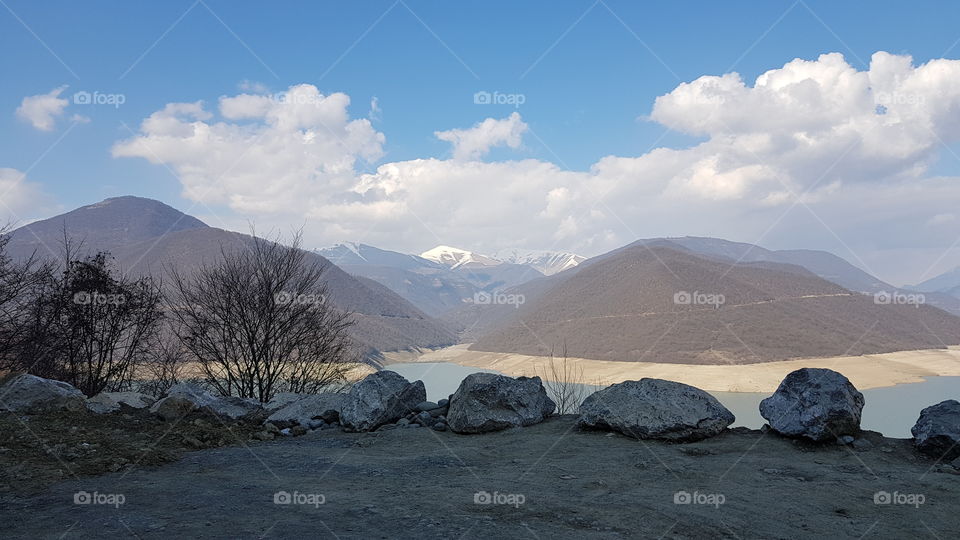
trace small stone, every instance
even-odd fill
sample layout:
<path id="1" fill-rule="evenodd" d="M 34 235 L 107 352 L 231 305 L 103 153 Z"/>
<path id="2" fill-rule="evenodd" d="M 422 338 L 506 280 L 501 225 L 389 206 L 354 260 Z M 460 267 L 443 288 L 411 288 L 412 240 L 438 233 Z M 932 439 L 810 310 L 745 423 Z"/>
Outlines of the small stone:
<path id="1" fill-rule="evenodd" d="M 279 433 L 284 436 L 290 436 L 291 434 L 291 430 L 290 428 L 281 429 Z"/>
<path id="2" fill-rule="evenodd" d="M 290 434 L 295 437 L 305 435 L 308 431 L 306 427 L 297 425 L 289 429 Z"/>
<path id="3" fill-rule="evenodd" d="M 396 425 L 401 426 L 406 426 L 410 424 L 411 423 L 409 419 L 405 418 L 402 418 L 396 422 Z"/>
<path id="4" fill-rule="evenodd" d="M 412 428 L 420 428 L 421 426 L 420 424 L 412 423 L 409 424 L 405 427 L 409 429 Z"/>
<path id="5" fill-rule="evenodd" d="M 415 408 L 417 412 L 430 411 L 439 408 L 438 404 L 430 401 L 423 401 L 418 404 Z"/>
<path id="6" fill-rule="evenodd" d="M 853 448 L 859 451 L 867 451 L 873 448 L 873 444 L 869 441 L 862 438 L 860 438 L 855 440 L 852 444 Z"/>
<path id="7" fill-rule="evenodd" d="M 449 399 L 442 399 L 437 402 L 438 407 L 444 408 L 449 406 Z"/>
<path id="8" fill-rule="evenodd" d="M 194 437 L 190 436 L 184 436 L 182 440 L 187 445 L 196 449 L 200 449 L 204 447 L 203 443 Z"/>
<path id="9" fill-rule="evenodd" d="M 433 430 L 442 432 L 447 430 L 447 425 L 443 422 L 436 422 L 432 427 Z"/>
<path id="10" fill-rule="evenodd" d="M 307 422 L 307 427 L 312 430 L 320 429 L 324 429 L 327 425 L 325 421 L 321 420 L 311 420 Z"/>
<path id="11" fill-rule="evenodd" d="M 421 412 L 415 417 L 414 422 L 426 427 L 430 427 L 434 422 L 434 420 L 430 413 L 426 411 Z"/>
<path id="12" fill-rule="evenodd" d="M 266 431 L 260 431 L 252 434 L 251 438 L 255 440 L 265 441 L 269 441 L 274 439 L 274 434 Z"/>
<path id="13" fill-rule="evenodd" d="M 263 425 L 265 431 L 269 433 L 275 434 L 279 434 L 280 433 L 280 429 L 274 424 L 270 422 L 268 422 Z"/>
<path id="14" fill-rule="evenodd" d="M 852 444 L 855 440 L 854 436 L 848 435 L 844 435 L 837 438 L 837 444 L 842 445 L 848 445 Z"/>

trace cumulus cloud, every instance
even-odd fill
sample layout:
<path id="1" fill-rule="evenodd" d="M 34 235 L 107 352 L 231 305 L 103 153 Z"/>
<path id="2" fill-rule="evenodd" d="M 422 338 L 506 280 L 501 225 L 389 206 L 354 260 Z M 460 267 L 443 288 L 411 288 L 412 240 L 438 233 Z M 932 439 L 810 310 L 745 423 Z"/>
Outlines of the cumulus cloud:
<path id="1" fill-rule="evenodd" d="M 305 213 L 314 202 L 348 191 L 355 182 L 357 161 L 374 161 L 382 155 L 384 138 L 366 119 L 350 119 L 347 110 L 351 98 L 341 93 L 323 95 L 312 85 L 291 86 L 286 92 L 274 95 L 248 94 L 220 97 L 218 105 L 219 119 L 200 102 L 169 104 L 143 121 L 138 135 L 114 145 L 112 152 L 115 157 L 139 157 L 171 167 L 178 175 L 188 199 L 227 205 L 241 212 Z"/>
<path id="2" fill-rule="evenodd" d="M 718 236 L 770 246 L 829 248 L 876 273 L 876 267 L 905 265 L 904 249 L 914 249 L 913 267 L 934 262 L 955 239 L 955 201 L 960 200 L 960 180 L 930 176 L 930 167 L 941 154 L 942 145 L 960 140 L 960 61 L 936 59 L 916 67 L 910 57 L 877 52 L 866 70 L 858 70 L 836 52 L 811 60 L 796 59 L 747 82 L 737 73 L 706 76 L 679 85 L 655 100 L 648 120 L 703 139 L 687 148 L 657 148 L 644 154 L 600 157 L 587 171 L 571 171 L 541 160 L 480 161 L 494 147 L 520 148 L 527 125 L 517 113 L 501 119 L 488 118 L 468 128 L 435 132 L 436 137 L 453 145 L 452 159 L 423 159 L 381 164 L 372 173 L 360 174 L 357 162 L 375 162 L 383 156 L 384 137 L 365 119 L 350 119 L 346 94 L 322 95 L 310 84 L 290 88 L 285 99 L 249 93 L 219 99 L 218 118 L 201 103 L 169 105 L 143 121 L 138 136 L 114 146 L 115 156 L 137 156 L 175 168 L 190 199 L 227 203 L 235 210 L 255 214 L 291 210 L 282 217 L 307 219 L 310 241 L 320 244 L 346 238 L 413 252 L 440 242 L 490 252 L 505 247 L 563 248 L 593 255 L 642 237 L 692 234 Z"/>
<path id="3" fill-rule="evenodd" d="M 10 223 L 18 225 L 28 218 L 38 213 L 39 207 L 47 203 L 47 197 L 43 192 L 38 184 L 29 181 L 24 173 L 16 169 L 10 168 L 0 168 L 0 227 Z"/>
<path id="4" fill-rule="evenodd" d="M 449 142 L 453 145 L 453 157 L 457 160 L 476 160 L 487 154 L 493 147 L 504 146 L 516 149 L 521 146 L 523 133 L 527 131 L 528 125 L 523 122 L 519 113 L 514 112 L 509 117 L 502 119 L 488 118 L 467 129 L 456 129 L 435 132 L 435 136 L 441 140 Z"/>
<path id="5" fill-rule="evenodd" d="M 68 104 L 68 99 L 60 98 L 60 94 L 68 87 L 64 85 L 54 89 L 47 93 L 24 97 L 15 113 L 18 118 L 31 124 L 34 128 L 44 131 L 50 131 L 54 128 L 57 118 L 63 115 L 64 110 Z"/>

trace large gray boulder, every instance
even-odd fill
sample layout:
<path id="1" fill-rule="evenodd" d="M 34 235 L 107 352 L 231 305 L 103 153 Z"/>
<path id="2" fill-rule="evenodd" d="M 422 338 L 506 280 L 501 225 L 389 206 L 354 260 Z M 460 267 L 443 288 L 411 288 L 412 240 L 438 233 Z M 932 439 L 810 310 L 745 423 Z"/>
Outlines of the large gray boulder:
<path id="1" fill-rule="evenodd" d="M 319 394 L 301 396 L 300 399 L 290 402 L 285 406 L 273 412 L 266 420 L 281 428 L 290 427 L 294 425 L 307 426 L 311 424 L 311 420 L 323 420 L 327 425 L 339 421 L 340 411 L 347 394 L 341 393 L 321 393 Z"/>
<path id="2" fill-rule="evenodd" d="M 820 368 L 802 368 L 787 375 L 773 395 L 763 400 L 759 407 L 761 415 L 765 418 L 773 430 L 783 435 L 794 437 L 803 437 L 816 441 L 832 441 L 845 435 L 855 436 L 859 433 L 864 397 L 844 375 L 832 370 Z"/>
<path id="3" fill-rule="evenodd" d="M 262 408 L 256 400 L 231 396 L 215 396 L 207 391 L 192 383 L 180 383 L 169 390 L 167 396 L 152 405 L 150 411 L 156 414 L 165 420 L 171 420 L 180 418 L 194 411 L 199 411 L 226 418 L 235 419 L 245 418 L 261 412 Z"/>
<path id="4" fill-rule="evenodd" d="M 281 392 L 276 394 L 275 394 L 271 400 L 263 405 L 264 410 L 271 414 L 285 407 L 290 404 L 310 396 L 310 394 L 289 392 Z"/>
<path id="5" fill-rule="evenodd" d="M 613 430 L 638 439 L 659 439 L 678 442 L 696 441 L 717 435 L 735 421 L 735 416 L 710 394 L 698 388 L 677 382 L 651 378 L 644 378 L 638 381 L 626 381 L 598 391 L 587 397 L 579 408 L 578 426 L 589 429 Z"/>
<path id="6" fill-rule="evenodd" d="M 98 414 L 105 414 L 119 411 L 121 408 L 121 404 L 129 406 L 136 409 L 142 409 L 150 406 L 157 400 L 152 396 L 136 392 L 102 392 L 86 400 L 86 405 L 89 410 Z"/>
<path id="7" fill-rule="evenodd" d="M 960 402 L 953 400 L 948 400 L 923 409 L 916 423 L 911 430 L 915 440 L 915 446 L 920 452 L 945 462 L 949 462 L 960 457 Z"/>
<path id="8" fill-rule="evenodd" d="M 44 412 L 63 410 L 70 411 L 81 411 L 85 409 L 86 396 L 72 385 L 64 382 L 42 378 L 27 374 L 22 374 L 11 377 L 0 389 L 0 411 L 10 411 L 30 414 Z"/>
<path id="9" fill-rule="evenodd" d="M 481 433 L 501 430 L 513 427 L 528 426 L 540 423 L 555 410 L 555 403 L 548 397 L 539 377 L 522 377 L 516 378 L 490 373 L 476 373 L 467 375 L 451 398 L 447 415 L 447 426 L 453 431 L 459 433 Z"/>
<path id="10" fill-rule="evenodd" d="M 415 410 L 417 405 L 426 400 L 426 392 L 422 380 L 411 383 L 397 372 L 382 370 L 371 374 L 353 386 L 343 401 L 340 412 L 340 421 L 344 428 L 350 431 L 372 431 L 385 424 L 393 423 Z"/>

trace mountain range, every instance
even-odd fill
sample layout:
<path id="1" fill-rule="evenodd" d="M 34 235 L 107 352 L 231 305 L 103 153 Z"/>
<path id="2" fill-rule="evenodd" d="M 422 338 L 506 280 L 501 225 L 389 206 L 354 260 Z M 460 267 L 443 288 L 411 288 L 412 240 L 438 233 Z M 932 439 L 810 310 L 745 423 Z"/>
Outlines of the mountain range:
<path id="1" fill-rule="evenodd" d="M 755 245 L 705 237 L 647 238 L 592 258 L 559 251 L 508 249 L 489 255 L 442 245 L 415 256 L 355 242 L 345 242 L 310 253 L 327 266 L 326 278 L 333 303 L 355 314 L 354 339 L 368 354 L 394 350 L 440 347 L 458 342 L 471 343 L 474 350 L 545 355 L 565 347 L 569 355 L 608 360 L 714 364 L 763 362 L 790 358 L 858 354 L 941 347 L 960 343 L 960 318 L 946 312 L 960 314 L 960 270 L 907 289 L 894 287 L 831 253 L 813 250 L 769 250 Z M 65 231 L 88 251 L 110 251 L 123 271 L 162 277 L 170 266 L 187 273 L 220 256 L 221 249 L 232 249 L 252 240 L 250 236 L 215 228 L 155 200 L 119 196 L 15 229 L 8 248 L 13 257 L 36 253 L 58 256 Z"/>
<path id="2" fill-rule="evenodd" d="M 252 240 L 251 236 L 211 227 L 158 201 L 130 196 L 108 199 L 58 216 L 26 225 L 13 231 L 8 248 L 12 257 L 25 257 L 36 251 L 41 256 L 60 257 L 64 231 L 74 240 L 82 243 L 82 252 L 109 251 L 122 271 L 137 275 L 150 275 L 163 279 L 169 267 L 187 273 L 220 256 L 221 249 L 235 249 Z M 332 301 L 340 308 L 354 313 L 356 323 L 350 334 L 367 354 L 382 351 L 449 345 L 457 340 L 455 333 L 442 323 L 424 313 L 387 287 L 371 279 L 351 275 L 317 254 L 310 254 L 328 267 L 324 273 Z"/>

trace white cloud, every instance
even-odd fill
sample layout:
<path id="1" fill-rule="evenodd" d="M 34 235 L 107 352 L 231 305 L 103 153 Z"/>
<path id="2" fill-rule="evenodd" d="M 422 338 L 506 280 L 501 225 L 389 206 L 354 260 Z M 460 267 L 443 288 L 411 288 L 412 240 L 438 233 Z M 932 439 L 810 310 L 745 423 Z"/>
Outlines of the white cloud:
<path id="1" fill-rule="evenodd" d="M 350 120 L 347 111 L 350 98 L 341 92 L 323 96 L 313 85 L 291 86 L 286 93 L 275 95 L 243 94 L 219 99 L 220 122 L 200 103 L 171 103 L 142 122 L 139 135 L 113 145 L 114 157 L 139 157 L 171 167 L 178 175 L 187 198 L 208 203 L 225 204 L 240 212 L 259 213 L 282 212 L 289 217 L 307 212 L 313 201 L 321 201 L 349 190 L 355 180 L 357 160 L 373 161 L 381 156 L 385 136 L 375 131 L 367 119 Z"/>
<path id="2" fill-rule="evenodd" d="M 523 122 L 519 113 L 514 112 L 509 117 L 502 119 L 488 118 L 468 129 L 456 129 L 435 132 L 435 136 L 441 140 L 449 142 L 453 145 L 453 154 L 455 160 L 476 160 L 487 154 L 491 148 L 499 146 L 507 146 L 515 149 L 521 146 L 523 133 L 528 129 L 528 125 Z"/>
<path id="3" fill-rule="evenodd" d="M 26 219 L 42 213 L 40 206 L 45 206 L 48 200 L 38 184 L 28 181 L 25 174 L 17 169 L 9 168 L 0 168 L 0 227 L 9 223 L 21 226 Z"/>
<path id="4" fill-rule="evenodd" d="M 54 89 L 47 93 L 24 97 L 20 105 L 15 112 L 18 118 L 29 123 L 38 130 L 47 131 L 53 130 L 57 118 L 61 116 L 69 101 L 58 96 L 68 87 L 64 85 Z"/>
<path id="5" fill-rule="evenodd" d="M 505 247 L 561 248 L 593 255 L 643 236 L 710 235 L 780 247 L 826 247 L 870 269 L 895 268 L 887 278 L 909 281 L 904 249 L 913 249 L 912 268 L 933 264 L 956 237 L 950 226 L 960 194 L 960 179 L 930 178 L 929 170 L 944 144 L 960 140 L 960 61 L 938 59 L 915 67 L 910 57 L 878 52 L 867 70 L 857 70 L 835 52 L 813 60 L 794 60 L 747 83 L 737 73 L 704 77 L 679 85 L 655 101 L 649 120 L 704 139 L 688 148 L 658 148 L 638 156 L 603 156 L 586 171 L 569 171 L 549 162 L 527 159 L 491 163 L 478 161 L 494 147 L 520 148 L 527 126 L 517 112 L 504 119 L 486 119 L 469 128 L 435 132 L 437 137 L 453 144 L 453 159 L 423 159 L 381 164 L 370 174 L 359 174 L 357 161 L 374 162 L 382 156 L 383 137 L 364 119 L 349 119 L 346 94 L 323 96 L 309 84 L 292 87 L 287 101 L 256 94 L 220 98 L 218 120 L 200 104 L 172 104 L 143 121 L 139 136 L 114 146 L 115 156 L 137 156 L 174 167 L 190 199 L 229 204 L 234 211 L 280 226 L 306 219 L 308 240 L 318 245 L 347 238 L 414 253 L 439 242 L 489 252 Z"/>

